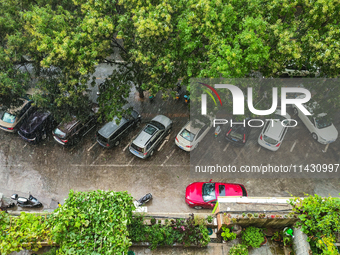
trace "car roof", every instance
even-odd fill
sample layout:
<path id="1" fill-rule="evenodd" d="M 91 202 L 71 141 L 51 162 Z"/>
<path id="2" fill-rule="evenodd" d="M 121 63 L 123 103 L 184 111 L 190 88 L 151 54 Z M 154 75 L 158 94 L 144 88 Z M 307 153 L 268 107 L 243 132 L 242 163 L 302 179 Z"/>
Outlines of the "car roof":
<path id="1" fill-rule="evenodd" d="M 113 117 L 115 118 L 110 122 L 107 123 L 97 132 L 105 138 L 108 138 L 114 133 L 122 126 L 126 123 L 128 122 L 124 117 L 121 119 L 119 124 L 117 125 L 116 123 L 117 117 Z"/>
<path id="2" fill-rule="evenodd" d="M 138 136 L 134 139 L 133 143 L 139 147 L 143 147 L 142 148 L 145 146 L 152 136 L 152 135 L 149 134 L 144 131 L 144 129 L 143 129 Z M 148 125 L 150 125 L 149 123 Z"/>
<path id="3" fill-rule="evenodd" d="M 41 110 L 39 110 L 35 112 L 28 118 L 28 120 L 19 128 L 23 131 L 27 133 L 31 133 L 50 115 L 50 112 Z"/>
<path id="4" fill-rule="evenodd" d="M 270 122 L 264 133 L 264 135 L 268 136 L 277 140 L 279 140 L 280 137 L 284 129 L 284 128 L 281 123 L 281 122 L 277 120 L 273 120 L 273 124 Z"/>
<path id="5" fill-rule="evenodd" d="M 158 115 L 151 120 L 154 121 L 161 123 L 165 128 L 171 123 L 171 120 L 167 117 L 163 115 Z"/>
<path id="6" fill-rule="evenodd" d="M 194 120 L 189 121 L 185 127 L 184 128 L 188 130 L 190 132 L 194 134 L 197 134 L 206 124 L 196 119 Z"/>
<path id="7" fill-rule="evenodd" d="M 79 123 L 78 119 L 74 116 L 73 116 L 71 121 L 67 122 L 63 122 L 59 124 L 57 128 L 62 131 L 62 132 L 67 133 L 75 126 Z"/>

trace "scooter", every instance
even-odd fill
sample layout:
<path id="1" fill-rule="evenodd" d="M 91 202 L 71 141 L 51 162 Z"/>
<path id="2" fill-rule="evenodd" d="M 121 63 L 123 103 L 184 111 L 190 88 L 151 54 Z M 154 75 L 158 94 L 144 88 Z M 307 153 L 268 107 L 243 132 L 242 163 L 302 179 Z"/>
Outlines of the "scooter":
<path id="1" fill-rule="evenodd" d="M 18 194 L 13 194 L 10 198 L 17 201 L 17 205 L 21 207 L 28 208 L 37 208 L 42 207 L 41 201 L 40 203 L 35 197 L 34 197 L 30 194 L 28 199 L 23 197 L 18 197 Z"/>
<path id="2" fill-rule="evenodd" d="M 0 200 L 1 203 L 0 204 L 1 204 L 0 209 L 0 211 L 5 211 L 6 213 L 8 208 L 9 209 L 15 206 L 15 204 L 13 203 L 7 204 L 9 205 L 5 205 L 3 199 Z"/>
<path id="3" fill-rule="evenodd" d="M 134 203 L 135 207 L 137 208 L 141 206 L 142 206 L 148 202 L 152 199 L 152 195 L 153 194 L 149 193 L 147 194 L 138 200 L 135 200 Z"/>

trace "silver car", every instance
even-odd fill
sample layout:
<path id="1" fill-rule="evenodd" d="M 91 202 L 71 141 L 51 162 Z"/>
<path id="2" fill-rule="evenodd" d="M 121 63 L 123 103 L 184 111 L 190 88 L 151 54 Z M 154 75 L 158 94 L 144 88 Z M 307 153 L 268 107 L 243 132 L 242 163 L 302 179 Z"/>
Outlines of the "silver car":
<path id="1" fill-rule="evenodd" d="M 288 130 L 288 127 L 290 123 L 291 118 L 289 114 L 283 115 L 281 115 L 281 110 L 276 110 L 275 115 L 275 120 L 272 122 L 268 120 L 267 120 L 261 133 L 258 139 L 258 143 L 263 147 L 269 150 L 273 151 L 277 151 L 281 145 L 286 134 Z M 285 125 L 282 125 L 282 121 L 283 123 Z"/>
<path id="2" fill-rule="evenodd" d="M 155 150 L 161 143 L 168 134 L 170 134 L 172 127 L 172 121 L 167 117 L 163 115 L 158 115 L 149 122 L 132 142 L 129 148 L 130 152 L 136 156 L 140 158 L 144 159 L 150 156 L 152 156 Z"/>

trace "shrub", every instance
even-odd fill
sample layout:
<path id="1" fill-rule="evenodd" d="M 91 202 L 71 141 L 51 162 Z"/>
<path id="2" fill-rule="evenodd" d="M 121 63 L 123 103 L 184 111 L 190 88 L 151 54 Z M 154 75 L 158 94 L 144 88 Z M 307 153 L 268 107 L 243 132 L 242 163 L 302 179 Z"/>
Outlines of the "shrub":
<path id="1" fill-rule="evenodd" d="M 245 228 L 247 229 L 243 232 L 242 239 L 243 244 L 256 248 L 259 248 L 264 241 L 264 234 L 262 230 L 262 229 L 251 226 L 252 227 Z"/>
<path id="2" fill-rule="evenodd" d="M 212 223 L 213 222 L 213 218 L 210 214 L 209 217 L 208 215 L 206 219 L 208 223 Z"/>
<path id="3" fill-rule="evenodd" d="M 245 245 L 241 244 L 237 244 L 237 245 L 232 246 L 229 252 L 229 255 L 248 255 L 248 247 Z"/>
<path id="4" fill-rule="evenodd" d="M 228 241 L 236 239 L 236 234 L 231 232 L 230 233 L 230 229 L 226 227 L 222 227 L 223 232 L 221 234 L 222 238 L 226 241 Z"/>

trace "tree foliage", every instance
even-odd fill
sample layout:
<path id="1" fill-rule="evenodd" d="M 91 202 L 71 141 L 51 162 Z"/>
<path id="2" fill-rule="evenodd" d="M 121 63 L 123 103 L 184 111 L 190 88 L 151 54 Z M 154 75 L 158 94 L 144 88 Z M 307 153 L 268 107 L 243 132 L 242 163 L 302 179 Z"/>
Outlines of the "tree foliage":
<path id="1" fill-rule="evenodd" d="M 335 77 L 339 75 L 339 16 L 340 8 L 336 1 L 278 0 L 268 2 L 257 0 L 185 0 L 145 1 L 127 0 L 82 0 L 66 1 L 44 0 L 33 1 L 0 0 L 0 72 L 9 73 L 14 69 L 27 70 L 32 79 L 39 78 L 37 84 L 44 96 L 34 98 L 38 106 L 46 108 L 57 116 L 88 114 L 88 91 L 98 80 L 95 74 L 96 66 L 103 63 L 112 65 L 112 73 L 100 83 L 100 94 L 98 99 L 101 115 L 109 119 L 118 114 L 122 114 L 122 107 L 126 104 L 130 91 L 136 89 L 142 98 L 146 90 L 153 95 L 160 91 L 167 97 L 169 90 L 173 89 L 178 79 L 183 78 L 183 85 L 189 85 L 189 79 L 194 77 L 233 78 L 248 77 L 257 72 L 266 77 L 277 77 L 290 65 L 295 65 L 297 69 L 307 68 L 311 74 L 316 73 L 320 76 Z M 335 93 L 326 99 L 333 108 L 339 107 L 340 101 Z M 7 85 L 14 88 L 21 82 L 19 76 L 10 75 L 11 82 Z M 324 86 L 320 86 L 316 91 L 322 95 Z M 0 96 L 15 96 L 6 91 Z"/>

